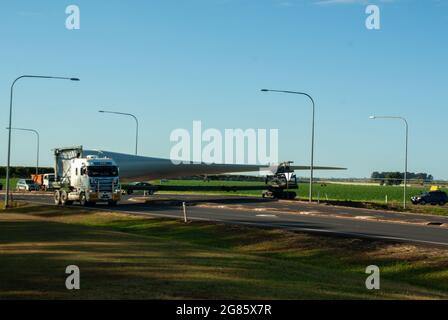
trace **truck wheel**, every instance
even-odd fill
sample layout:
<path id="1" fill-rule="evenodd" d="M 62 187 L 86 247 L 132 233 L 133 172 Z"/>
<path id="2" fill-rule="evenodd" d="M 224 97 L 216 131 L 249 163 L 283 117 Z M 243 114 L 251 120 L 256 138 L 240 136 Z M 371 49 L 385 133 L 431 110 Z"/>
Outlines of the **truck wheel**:
<path id="1" fill-rule="evenodd" d="M 68 196 L 66 191 L 61 191 L 60 196 L 60 204 L 63 206 L 67 205 L 67 202 Z"/>
<path id="2" fill-rule="evenodd" d="M 60 205 L 61 203 L 61 196 L 59 190 L 57 190 L 56 192 L 55 190 L 54 197 L 54 202 L 56 205 Z"/>

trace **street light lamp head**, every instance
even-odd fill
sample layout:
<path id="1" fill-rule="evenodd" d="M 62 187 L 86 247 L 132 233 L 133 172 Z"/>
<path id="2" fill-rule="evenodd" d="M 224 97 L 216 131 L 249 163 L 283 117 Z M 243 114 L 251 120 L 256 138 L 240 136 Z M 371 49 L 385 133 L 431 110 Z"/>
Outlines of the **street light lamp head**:
<path id="1" fill-rule="evenodd" d="M 369 119 L 376 119 L 376 116 L 369 116 Z"/>
<path id="2" fill-rule="evenodd" d="M 125 116 L 129 116 L 133 118 L 135 120 L 136 124 L 136 138 L 135 151 L 136 156 L 138 152 L 138 131 L 139 125 L 137 117 L 134 114 L 121 112 L 105 110 L 98 110 L 98 112 L 103 113 L 120 115 Z M 108 106 L 104 107 L 107 108 L 107 107 Z"/>
<path id="3" fill-rule="evenodd" d="M 70 78 L 71 81 L 80 81 L 80 79 L 78 78 Z"/>
<path id="4" fill-rule="evenodd" d="M 266 89 L 261 89 L 262 92 L 268 92 L 270 90 Z"/>

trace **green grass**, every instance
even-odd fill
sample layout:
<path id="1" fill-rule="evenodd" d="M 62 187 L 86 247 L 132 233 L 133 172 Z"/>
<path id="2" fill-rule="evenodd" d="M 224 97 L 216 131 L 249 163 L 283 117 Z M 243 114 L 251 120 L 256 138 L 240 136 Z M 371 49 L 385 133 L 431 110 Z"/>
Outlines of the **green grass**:
<path id="1" fill-rule="evenodd" d="M 79 208 L 61 208 L 49 206 L 29 206 L 10 210 L 0 215 L 0 298 L 41 298 L 86 299 L 99 298 L 110 299 L 123 298 L 146 299 L 150 298 L 199 299 L 379 299 L 448 298 L 448 252 L 444 250 L 361 240 L 331 238 L 284 231 L 195 222 L 186 225 L 179 221 L 144 218 L 139 216 L 89 211 Z M 365 267 L 373 263 L 382 269 L 381 291 L 369 291 L 365 289 Z M 65 267 L 72 263 L 81 268 L 81 291 L 69 291 L 65 289 Z"/>
<path id="2" fill-rule="evenodd" d="M 397 186 L 362 185 L 350 185 L 331 183 L 315 183 L 313 192 L 314 198 L 319 196 L 322 199 L 345 201 L 359 201 L 384 202 L 387 195 L 388 201 L 395 202 L 403 201 L 403 186 Z M 162 184 L 166 185 L 187 186 L 201 186 L 208 185 L 212 186 L 221 185 L 231 186 L 248 185 L 256 185 L 254 186 L 264 185 L 263 182 L 224 181 L 213 181 L 205 182 L 201 180 L 170 180 Z M 308 183 L 300 183 L 298 193 L 300 198 L 308 198 Z M 428 191 L 428 188 L 422 187 L 407 187 L 409 197 L 416 195 L 424 191 Z M 238 191 L 237 194 L 260 195 L 261 191 Z M 230 194 L 225 192 L 218 192 L 222 194 Z M 153 182 L 158 184 L 158 181 Z"/>
<path id="3" fill-rule="evenodd" d="M 20 178 L 11 178 L 10 180 L 10 184 L 11 188 L 15 188 L 16 184 L 19 179 Z M 3 188 L 4 190 L 6 185 L 6 184 L 5 180 L 7 179 L 0 179 L 1 184 L 2 182 Z"/>
<path id="4" fill-rule="evenodd" d="M 403 198 L 403 187 L 401 186 L 352 185 L 332 184 L 315 184 L 314 196 L 320 195 L 321 199 L 326 199 L 327 195 L 329 200 L 354 201 L 383 202 L 384 203 L 387 195 L 388 201 L 395 202 L 400 202 Z M 409 197 L 419 194 L 427 190 L 427 188 L 417 187 L 408 187 L 407 192 Z M 301 188 L 300 193 L 302 197 L 306 196 L 305 188 Z"/>

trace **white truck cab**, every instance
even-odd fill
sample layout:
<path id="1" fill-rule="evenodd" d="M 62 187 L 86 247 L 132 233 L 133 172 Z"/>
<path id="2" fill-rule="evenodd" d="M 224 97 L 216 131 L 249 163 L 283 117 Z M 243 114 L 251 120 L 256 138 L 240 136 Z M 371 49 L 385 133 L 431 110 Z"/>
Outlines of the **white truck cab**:
<path id="1" fill-rule="evenodd" d="M 105 202 L 111 205 L 116 205 L 121 198 L 121 190 L 119 178 L 119 170 L 114 160 L 106 157 L 102 158 L 97 156 L 88 155 L 82 156 L 82 147 L 74 147 L 76 148 L 55 149 L 56 162 L 56 166 L 55 170 L 56 174 L 57 188 L 54 195 L 55 203 L 62 205 L 71 204 L 76 201 L 84 205 L 94 204 L 98 202 Z"/>

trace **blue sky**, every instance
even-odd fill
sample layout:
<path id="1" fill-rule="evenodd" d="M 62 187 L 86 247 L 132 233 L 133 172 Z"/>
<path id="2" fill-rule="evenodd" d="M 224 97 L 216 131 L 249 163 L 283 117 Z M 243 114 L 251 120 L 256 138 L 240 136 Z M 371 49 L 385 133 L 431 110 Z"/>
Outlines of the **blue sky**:
<path id="1" fill-rule="evenodd" d="M 16 85 L 14 126 L 35 128 L 41 132 L 41 164 L 52 165 L 51 148 L 74 145 L 120 152 L 133 152 L 133 120 L 96 112 L 101 108 L 134 113 L 140 118 L 140 154 L 167 157 L 173 144 L 169 140 L 170 131 L 177 128 L 191 129 L 193 120 L 201 120 L 205 128 L 279 128 L 280 158 L 302 164 L 309 164 L 311 106 L 305 97 L 260 93 L 260 88 L 306 91 L 316 99 L 316 164 L 347 166 L 347 172 L 318 173 L 319 176 L 366 177 L 373 171 L 402 170 L 404 158 L 404 128 L 400 122 L 368 120 L 370 114 L 406 116 L 410 125 L 409 171 L 429 172 L 439 179 L 448 179 L 445 160 L 448 156 L 446 142 L 448 51 L 448 1 L 391 0 L 375 1 L 338 0 L 328 1 L 297 0 L 172 0 L 120 1 L 116 0 L 62 1 L 31 1 L 17 0 L 3 5 L 0 14 L 1 63 L 0 86 L 0 125 L 6 128 L 10 83 L 20 74 L 43 74 L 81 77 L 80 83 L 25 79 Z M 28 133 L 14 132 L 12 165 L 34 165 L 34 137 Z M 364 23 L 367 16 L 364 11 L 368 3 L 377 4 L 381 10 L 381 30 L 366 30 Z M 79 5 L 81 12 L 81 29 L 70 31 L 65 28 L 65 8 L 71 4 Z M 0 134 L 0 164 L 6 164 L 7 130 Z"/>

